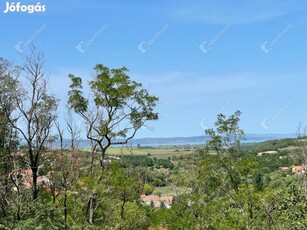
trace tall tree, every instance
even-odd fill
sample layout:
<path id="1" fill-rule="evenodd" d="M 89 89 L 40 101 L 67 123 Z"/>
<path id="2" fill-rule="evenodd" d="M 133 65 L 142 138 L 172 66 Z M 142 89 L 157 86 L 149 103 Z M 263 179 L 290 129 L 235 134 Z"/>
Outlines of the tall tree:
<path id="1" fill-rule="evenodd" d="M 192 212 L 197 218 L 201 220 L 201 225 L 207 228 L 213 228 L 224 229 L 226 226 L 235 229 L 253 229 L 256 218 L 255 214 L 260 208 L 258 196 L 259 182 L 259 168 L 257 160 L 253 157 L 244 157 L 240 142 L 244 137 L 244 132 L 239 128 L 240 112 L 238 111 L 228 117 L 222 114 L 218 114 L 215 124 L 215 128 L 207 129 L 206 134 L 210 136 L 211 140 L 207 143 L 205 151 L 201 155 L 201 159 L 198 166 L 198 176 L 196 182 L 193 186 L 192 196 L 195 200 L 192 206 Z"/>
<path id="2" fill-rule="evenodd" d="M 41 156 L 45 149 L 44 148 L 50 133 L 52 123 L 56 117 L 56 111 L 58 103 L 56 98 L 48 93 L 47 88 L 47 80 L 43 69 L 44 61 L 44 57 L 42 53 L 36 51 L 35 47 L 31 47 L 29 55 L 25 57 L 25 63 L 22 69 L 21 74 L 22 78 L 18 87 L 17 91 L 13 91 L 12 102 L 16 103 L 15 117 L 6 110 L 6 116 L 10 122 L 10 123 L 20 134 L 22 138 L 26 143 L 27 149 L 27 157 L 28 163 L 32 171 L 32 199 L 35 200 L 38 196 L 37 179 Z"/>
<path id="3" fill-rule="evenodd" d="M 14 99 L 16 95 L 20 95 L 21 92 L 19 88 L 19 83 L 17 79 L 19 75 L 19 68 L 12 66 L 12 63 L 0 57 L 0 150 L 8 149 L 12 149 L 12 144 L 17 144 L 11 142 L 14 135 L 14 131 L 12 126 L 9 121 L 8 117 L 11 117 L 17 105 Z"/>
<path id="4" fill-rule="evenodd" d="M 64 140 L 64 132 L 61 128 L 59 123 L 55 121 L 55 125 L 58 132 L 58 136 L 60 144 L 59 150 L 56 150 L 56 158 L 55 156 L 56 161 L 57 169 L 54 173 L 54 178 L 61 181 L 61 188 L 58 188 L 58 191 L 54 191 L 55 194 L 61 191 L 63 192 L 63 198 L 62 200 L 63 204 L 64 218 L 64 222 L 67 228 L 68 206 L 68 197 L 67 192 L 70 186 L 77 180 L 80 169 L 80 164 L 79 159 L 75 156 L 77 152 L 77 145 L 70 145 L 75 148 L 73 148 L 69 151 L 65 151 Z M 70 127 L 75 130 L 72 123 L 70 123 Z M 77 139 L 73 139 L 74 143 L 76 143 Z M 72 136 L 75 137 L 77 136 Z"/>
<path id="5" fill-rule="evenodd" d="M 128 69 L 124 67 L 117 69 L 110 69 L 101 64 L 95 66 L 96 75 L 93 80 L 89 82 L 90 87 L 92 94 L 92 100 L 87 99 L 83 96 L 82 79 L 71 74 L 69 76 L 72 82 L 69 93 L 69 106 L 84 119 L 87 125 L 87 138 L 97 143 L 101 151 L 101 166 L 103 163 L 103 159 L 105 158 L 106 150 L 112 145 L 126 144 L 129 140 L 133 138 L 137 132 L 147 121 L 158 119 L 158 114 L 153 110 L 158 102 L 158 98 L 149 94 L 147 90 L 142 88 L 142 84 L 132 81 L 126 73 Z"/>
<path id="6" fill-rule="evenodd" d="M 76 123 L 76 122 L 73 117 L 71 109 L 68 108 L 68 114 L 67 112 L 66 122 L 67 130 L 69 134 L 70 138 L 70 146 L 71 150 L 76 150 L 78 147 L 80 141 L 81 131 L 81 127 L 79 127 Z"/>
<path id="7" fill-rule="evenodd" d="M 12 185 L 8 175 L 13 171 L 14 167 L 14 160 L 16 153 L 18 142 L 18 137 L 15 131 L 7 118 L 7 113 L 10 117 L 14 111 L 16 107 L 16 103 L 12 100 L 13 95 L 18 93 L 18 81 L 16 80 L 19 74 L 19 68 L 15 67 L 8 61 L 6 59 L 0 58 L 0 190 L 1 188 L 0 203 L 1 208 L 0 211 L 0 216 L 6 216 L 8 211 L 7 208 L 9 205 L 8 197 L 10 194 L 12 189 Z M 17 210 L 17 219 L 19 219 L 19 213 Z"/>

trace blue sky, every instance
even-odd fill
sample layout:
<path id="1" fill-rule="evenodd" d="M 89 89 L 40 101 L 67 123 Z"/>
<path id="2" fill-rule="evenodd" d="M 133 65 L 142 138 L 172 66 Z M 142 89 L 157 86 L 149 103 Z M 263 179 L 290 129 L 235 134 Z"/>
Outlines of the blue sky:
<path id="1" fill-rule="evenodd" d="M 236 110 L 242 111 L 241 127 L 248 133 L 294 133 L 299 123 L 307 124 L 307 64 L 306 1 L 277 1 L 273 0 L 259 1 L 161 1 L 118 1 L 42 0 L 40 5 L 46 5 L 46 11 L 32 14 L 17 12 L 3 13 L 7 4 L 14 1 L 1 1 L 0 24 L 2 31 L 0 43 L 2 56 L 17 64 L 23 61 L 18 51 L 26 53 L 28 43 L 32 42 L 45 53 L 46 63 L 45 69 L 50 79 L 50 88 L 61 100 L 60 118 L 64 115 L 69 83 L 67 76 L 69 72 L 90 80 L 94 65 L 100 63 L 112 68 L 128 67 L 131 78 L 142 83 L 152 94 L 160 97 L 160 119 L 149 124 L 151 129 L 142 129 L 137 137 L 162 137 L 202 135 L 206 127 L 212 127 L 215 115 L 220 112 L 230 115 Z M 28 0 L 20 3 L 28 5 L 39 1 Z"/>

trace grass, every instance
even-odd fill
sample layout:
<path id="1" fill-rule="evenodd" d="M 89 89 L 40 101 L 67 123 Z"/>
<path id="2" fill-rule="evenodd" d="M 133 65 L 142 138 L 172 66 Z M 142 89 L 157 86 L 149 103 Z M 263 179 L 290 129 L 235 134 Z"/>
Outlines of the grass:
<path id="1" fill-rule="evenodd" d="M 162 158 L 166 158 L 174 156 L 187 155 L 193 153 L 193 150 L 189 151 L 183 147 L 169 146 L 161 146 L 157 147 L 144 147 L 140 148 L 134 147 L 122 147 L 124 148 L 116 147 L 109 147 L 106 153 L 108 155 L 120 156 L 121 155 L 132 155 L 145 156 L 150 155 L 151 157 Z M 90 151 L 87 149 L 83 149 L 83 151 L 88 152 Z"/>
<path id="2" fill-rule="evenodd" d="M 280 148 L 279 150 L 291 151 L 296 150 L 301 148 L 297 146 L 287 146 L 289 147 Z"/>

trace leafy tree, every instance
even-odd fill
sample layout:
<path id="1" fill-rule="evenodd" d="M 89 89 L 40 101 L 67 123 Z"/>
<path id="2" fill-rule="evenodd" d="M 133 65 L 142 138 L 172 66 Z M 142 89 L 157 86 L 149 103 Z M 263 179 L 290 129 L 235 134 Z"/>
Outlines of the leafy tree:
<path id="1" fill-rule="evenodd" d="M 205 228 L 200 228 L 200 227 L 197 223 L 199 222 L 195 216 L 190 211 L 189 207 L 181 204 L 173 204 L 171 209 L 162 208 L 151 213 L 150 219 L 152 228 L 149 229 L 160 229 L 181 230 L 203 229 Z"/>
<path id="2" fill-rule="evenodd" d="M 160 167 L 172 169 L 174 168 L 174 165 L 170 160 L 166 159 L 155 159 L 154 163 L 156 168 L 160 168 Z"/>
<path id="3" fill-rule="evenodd" d="M 153 193 L 154 189 L 155 189 L 154 186 L 150 185 L 152 184 L 145 183 L 144 185 L 143 192 L 145 195 L 149 195 Z"/>
<path id="4" fill-rule="evenodd" d="M 126 168 L 133 166 L 133 167 L 140 166 L 149 167 L 154 165 L 154 160 L 146 156 L 128 155 L 121 157 L 121 165 Z"/>
<path id="5" fill-rule="evenodd" d="M 14 167 L 14 162 L 16 159 L 16 154 L 18 142 L 18 136 L 12 125 L 11 125 L 7 116 L 11 116 L 14 111 L 16 107 L 16 103 L 12 100 L 13 94 L 17 92 L 18 83 L 16 79 L 19 74 L 19 69 L 15 67 L 6 59 L 0 58 L 0 190 L 1 188 L 0 197 L 0 218 L 8 215 L 8 210 L 7 209 L 10 204 L 9 203 L 8 197 L 10 197 L 12 188 L 12 184 L 8 175 L 13 171 Z M 17 211 L 17 219 L 20 219 L 19 211 Z"/>
<path id="6" fill-rule="evenodd" d="M 222 114 L 218 114 L 214 129 L 207 129 L 205 133 L 211 137 L 210 141 L 207 143 L 205 151 L 201 155 L 201 160 L 199 164 L 198 176 L 195 184 L 192 188 L 192 193 L 190 199 L 192 214 L 199 219 L 199 224 L 202 228 L 225 229 L 249 229 L 253 227 L 258 217 L 254 214 L 259 208 L 259 199 L 258 195 L 260 180 L 261 182 L 258 163 L 254 157 L 245 157 L 241 149 L 241 145 L 240 140 L 244 139 L 244 132 L 240 129 L 238 124 L 240 119 L 239 117 L 241 113 L 238 111 L 228 117 Z M 184 202 L 188 206 L 188 202 Z"/>
<path id="7" fill-rule="evenodd" d="M 109 186 L 110 186 L 111 190 L 111 196 L 120 201 L 120 218 L 121 222 L 125 221 L 126 217 L 126 205 L 130 202 L 134 200 L 138 199 L 139 194 L 141 193 L 143 189 L 142 184 L 137 181 L 130 175 L 129 175 L 127 170 L 118 166 L 117 162 L 110 165 L 109 173 L 109 177 L 107 181 L 106 181 Z"/>
<path id="8" fill-rule="evenodd" d="M 31 210 L 34 210 L 34 215 L 28 216 L 25 219 L 18 222 L 13 222 L 9 223 L 11 229 L 23 230 L 24 229 L 44 229 L 42 228 L 53 230 L 61 229 L 65 229 L 65 225 L 63 219 L 61 215 L 61 209 L 57 207 L 51 202 L 47 203 L 40 201 L 41 202 L 36 202 L 28 205 L 33 206 Z"/>
<path id="9" fill-rule="evenodd" d="M 71 74 L 69 76 L 72 82 L 69 93 L 69 106 L 84 119 L 88 126 L 87 133 L 87 138 L 94 141 L 98 144 L 101 151 L 101 165 L 105 158 L 106 150 L 112 145 L 126 144 L 129 140 L 133 138 L 138 130 L 148 121 L 158 119 L 158 114 L 153 110 L 158 102 L 158 98 L 149 94 L 147 90 L 143 89 L 141 84 L 131 80 L 127 73 L 127 68 L 123 67 L 119 69 L 110 69 L 98 63 L 95 68 L 96 74 L 95 78 L 89 83 L 92 94 L 92 100 L 87 99 L 83 96 L 82 79 Z"/>

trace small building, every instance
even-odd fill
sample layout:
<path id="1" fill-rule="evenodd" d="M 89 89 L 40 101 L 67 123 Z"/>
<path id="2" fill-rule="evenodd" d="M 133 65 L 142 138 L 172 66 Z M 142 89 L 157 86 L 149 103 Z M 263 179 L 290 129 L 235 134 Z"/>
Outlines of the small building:
<path id="1" fill-rule="evenodd" d="M 259 157 L 260 157 L 265 154 L 270 155 L 279 153 L 276 151 L 272 151 L 274 150 L 270 151 L 260 152 L 256 155 Z"/>
<path id="2" fill-rule="evenodd" d="M 30 169 L 15 169 L 13 172 L 8 175 L 9 177 L 12 173 L 13 174 L 15 178 L 20 177 L 18 180 L 18 185 L 23 188 L 27 189 L 31 189 L 32 187 L 33 178 L 32 175 L 32 170 Z M 43 176 L 37 176 L 37 185 L 47 190 L 48 189 L 50 188 L 50 184 L 51 184 L 49 177 L 47 176 L 41 175 Z"/>
<path id="3" fill-rule="evenodd" d="M 140 197 L 140 198 L 147 206 L 151 206 L 155 208 L 159 208 L 163 205 L 168 209 L 170 208 L 173 201 L 173 197 L 170 196 L 166 197 L 161 197 L 157 195 L 151 195 L 145 196 L 147 195 L 143 194 Z"/>
<path id="4" fill-rule="evenodd" d="M 291 168 L 287 167 L 279 167 L 279 170 L 283 172 L 286 172 Z"/>
<path id="5" fill-rule="evenodd" d="M 301 165 L 297 166 L 291 166 L 292 170 L 292 172 L 297 174 L 301 174 L 305 172 L 305 165 Z"/>

